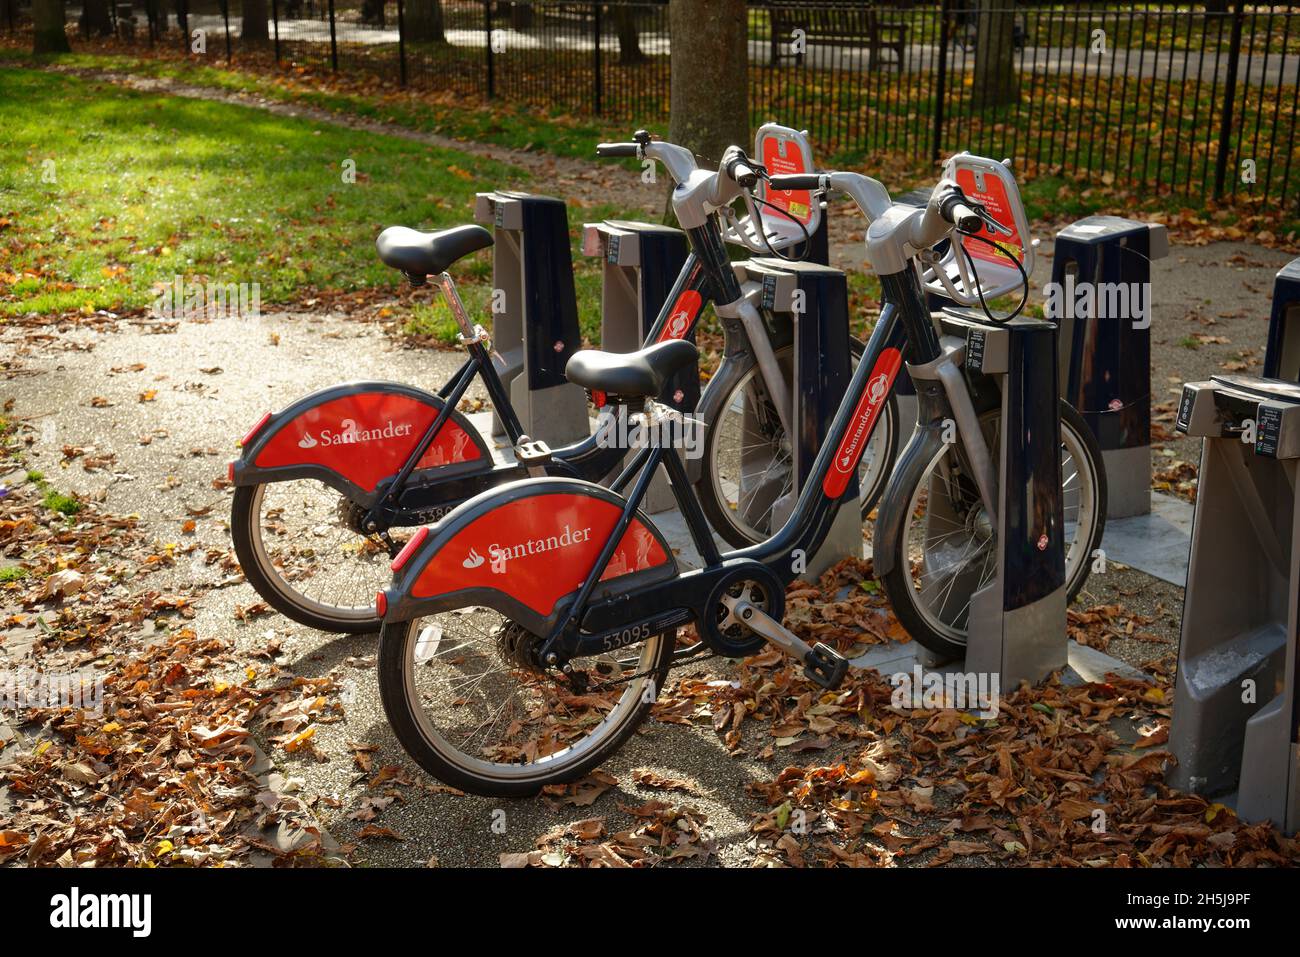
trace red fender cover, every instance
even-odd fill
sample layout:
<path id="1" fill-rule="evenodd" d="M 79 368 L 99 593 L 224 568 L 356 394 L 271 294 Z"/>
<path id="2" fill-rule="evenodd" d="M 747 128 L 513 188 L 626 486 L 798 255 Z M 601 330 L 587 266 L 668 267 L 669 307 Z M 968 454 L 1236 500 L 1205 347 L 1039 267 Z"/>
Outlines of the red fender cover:
<path id="1" fill-rule="evenodd" d="M 467 589 L 490 588 L 503 592 L 544 617 L 551 613 L 559 599 L 577 590 L 590 571 L 622 511 L 617 504 L 594 496 L 571 492 L 557 492 L 529 496 L 496 506 L 453 535 L 426 564 L 409 590 L 412 597 L 425 598 Z M 601 578 L 602 582 L 660 566 L 672 561 L 654 532 L 634 517 Z"/>
<path id="2" fill-rule="evenodd" d="M 257 451 L 253 464 L 259 468 L 317 465 L 333 470 L 366 491 L 373 491 L 379 481 L 396 473 L 438 414 L 438 408 L 411 395 L 393 391 L 365 391 L 337 397 L 307 408 L 278 426 L 277 431 Z M 475 461 L 483 457 L 479 443 L 453 419 L 448 419 L 416 468 L 428 468 Z"/>

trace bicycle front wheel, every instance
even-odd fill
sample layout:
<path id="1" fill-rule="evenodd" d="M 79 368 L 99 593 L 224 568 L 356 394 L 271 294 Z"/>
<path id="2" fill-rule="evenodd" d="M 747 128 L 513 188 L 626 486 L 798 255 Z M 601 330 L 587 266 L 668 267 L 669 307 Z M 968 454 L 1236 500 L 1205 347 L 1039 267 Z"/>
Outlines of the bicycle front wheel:
<path id="1" fill-rule="evenodd" d="M 896 616 L 909 634 L 923 646 L 946 658 L 965 655 L 972 596 L 996 576 L 997 549 L 996 532 L 986 513 L 973 478 L 966 473 L 954 446 L 945 446 L 928 460 L 919 459 L 895 478 L 908 505 L 904 520 L 898 523 L 891 542 L 872 542 L 876 550 L 893 549 L 896 559 L 882 581 Z M 1104 529 L 1107 491 L 1100 449 L 1088 426 L 1071 406 L 1061 402 L 1061 456 L 1065 544 L 1065 582 L 1069 601 L 1077 595 L 1090 573 L 1092 554 L 1100 543 Z M 999 447 L 1001 424 L 1000 410 L 983 413 L 979 421 L 991 450 Z"/>

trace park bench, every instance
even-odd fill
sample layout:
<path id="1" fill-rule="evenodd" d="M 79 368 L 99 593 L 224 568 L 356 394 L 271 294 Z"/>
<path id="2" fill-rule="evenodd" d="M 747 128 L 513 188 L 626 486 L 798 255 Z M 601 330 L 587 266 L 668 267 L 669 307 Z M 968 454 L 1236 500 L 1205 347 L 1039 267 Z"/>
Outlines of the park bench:
<path id="1" fill-rule="evenodd" d="M 802 30 L 806 41 L 833 46 L 866 46 L 868 50 L 868 67 L 874 69 L 881 50 L 894 50 L 894 61 L 901 72 L 903 67 L 907 28 L 906 23 L 882 20 L 879 10 L 871 5 L 857 4 L 850 6 L 823 8 L 810 8 L 800 4 L 775 2 L 769 8 L 771 23 L 771 62 L 776 66 L 783 57 L 794 57 L 801 66 L 804 52 L 791 50 L 791 41 L 794 29 Z"/>

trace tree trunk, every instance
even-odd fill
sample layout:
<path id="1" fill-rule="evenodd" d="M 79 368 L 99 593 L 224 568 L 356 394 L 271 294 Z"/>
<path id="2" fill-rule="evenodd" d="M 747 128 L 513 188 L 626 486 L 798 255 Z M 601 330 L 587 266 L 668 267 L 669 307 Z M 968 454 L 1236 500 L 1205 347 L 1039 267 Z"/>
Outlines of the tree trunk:
<path id="1" fill-rule="evenodd" d="M 979 0 L 973 95 L 975 106 L 979 108 L 1015 103 L 1019 99 L 1018 78 L 1015 63 L 1014 36 L 1015 12 L 1006 0 Z"/>
<path id="2" fill-rule="evenodd" d="M 412 42 L 446 43 L 443 14 L 440 0 L 406 0 L 403 13 L 405 41 Z"/>
<path id="3" fill-rule="evenodd" d="M 112 22 L 109 4 L 111 0 L 83 0 L 83 9 L 79 24 L 82 35 L 86 37 L 95 36 L 111 36 L 113 32 Z"/>
<path id="4" fill-rule="evenodd" d="M 65 20 L 64 0 L 32 0 L 32 12 L 34 31 L 34 39 L 33 52 L 37 54 L 46 53 L 62 53 L 71 52 L 66 33 Z"/>
<path id="5" fill-rule="evenodd" d="M 179 29 L 183 36 L 188 38 L 190 34 L 188 22 L 188 0 L 174 0 L 174 5 Z"/>
<path id="6" fill-rule="evenodd" d="M 618 36 L 620 55 L 619 60 L 620 64 L 627 65 L 642 63 L 648 60 L 640 46 L 640 39 L 637 21 L 638 8 L 619 3 L 609 5 L 609 10 Z"/>
<path id="7" fill-rule="evenodd" d="M 385 5 L 384 0 L 363 0 L 361 11 L 361 22 L 382 27 L 385 25 Z"/>
<path id="8" fill-rule="evenodd" d="M 243 0 L 243 12 L 241 30 L 241 46 L 256 48 L 266 46 L 270 41 L 270 35 L 268 27 L 269 7 L 269 0 Z"/>
<path id="9" fill-rule="evenodd" d="M 670 63 L 670 140 L 704 157 L 706 162 L 716 165 L 727 147 L 734 144 L 750 149 L 747 95 L 747 17 L 745 0 L 670 0 L 669 14 L 672 43 Z"/>

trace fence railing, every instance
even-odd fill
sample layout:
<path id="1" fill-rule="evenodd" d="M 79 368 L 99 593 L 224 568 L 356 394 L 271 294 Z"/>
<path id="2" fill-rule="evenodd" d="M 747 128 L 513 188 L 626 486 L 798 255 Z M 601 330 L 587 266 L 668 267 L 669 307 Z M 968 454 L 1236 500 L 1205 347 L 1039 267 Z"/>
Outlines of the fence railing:
<path id="1" fill-rule="evenodd" d="M 1199 197 L 1217 196 L 1291 205 L 1300 87 L 1300 8 L 1246 3 L 1035 3 L 971 0 L 884 3 L 767 1 L 748 7 L 749 97 L 754 121 L 774 119 L 809 130 L 821 158 L 924 161 L 961 149 L 1013 158 L 1033 172 L 1048 172 Z M 200 30 L 208 57 L 261 55 L 452 96 L 491 99 L 552 112 L 661 124 L 668 117 L 670 37 L 667 2 L 552 0 L 142 0 L 112 5 L 114 29 L 122 42 L 166 44 L 191 54 Z M 264 43 L 245 27 L 245 7 L 252 23 L 267 20 Z M 69 7 L 70 30 L 81 20 L 81 7 Z"/>

